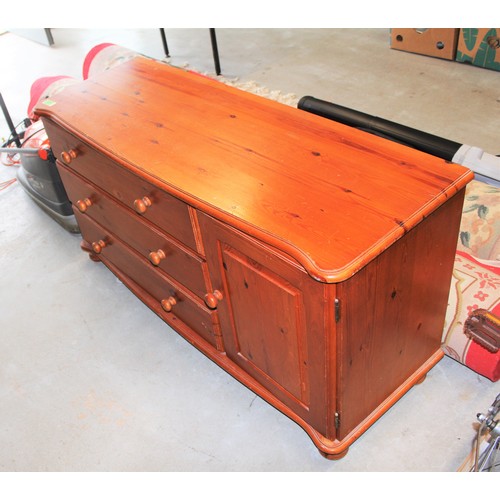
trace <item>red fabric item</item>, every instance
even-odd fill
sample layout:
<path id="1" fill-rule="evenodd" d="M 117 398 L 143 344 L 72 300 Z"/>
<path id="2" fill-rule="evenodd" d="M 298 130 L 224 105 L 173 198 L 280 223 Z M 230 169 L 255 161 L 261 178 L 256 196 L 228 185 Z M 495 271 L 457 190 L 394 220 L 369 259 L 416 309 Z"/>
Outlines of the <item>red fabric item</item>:
<path id="1" fill-rule="evenodd" d="M 500 378 L 500 351 L 493 353 L 487 350 L 474 341 L 470 345 L 467 354 L 466 361 L 466 365 L 475 372 L 479 373 L 494 382 L 497 382 Z"/>
<path id="2" fill-rule="evenodd" d="M 32 118 L 32 111 L 35 106 L 36 105 L 46 89 L 53 83 L 61 79 L 70 78 L 67 76 L 59 75 L 61 76 L 43 77 L 38 79 L 34 81 L 31 87 L 30 94 L 30 102 L 28 108 L 28 116 Z"/>
<path id="3" fill-rule="evenodd" d="M 478 260 L 472 255 L 468 253 L 462 251 L 456 250 L 456 254 L 465 258 L 488 270 L 493 272 L 496 274 L 500 274 L 500 262 L 497 263 L 499 264 L 493 265 L 487 264 Z"/>
<path id="4" fill-rule="evenodd" d="M 489 351 L 474 341 L 471 341 L 466 358 L 466 364 L 468 367 L 486 377 L 496 383 L 500 378 L 500 350 L 495 353 Z M 500 317 L 500 304 L 490 310 L 494 315 Z"/>
<path id="5" fill-rule="evenodd" d="M 104 43 L 97 45 L 90 50 L 86 56 L 84 60 L 83 67 L 83 78 L 84 80 L 88 79 L 90 67 L 95 56 L 101 51 L 105 48 L 116 44 L 112 43 Z"/>

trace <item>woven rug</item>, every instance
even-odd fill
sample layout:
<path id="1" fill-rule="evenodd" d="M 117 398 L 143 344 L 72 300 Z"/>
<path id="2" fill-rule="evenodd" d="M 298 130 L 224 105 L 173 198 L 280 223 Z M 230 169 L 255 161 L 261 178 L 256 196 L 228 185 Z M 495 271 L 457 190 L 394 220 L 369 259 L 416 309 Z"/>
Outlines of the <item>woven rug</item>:
<path id="1" fill-rule="evenodd" d="M 190 67 L 188 63 L 182 66 L 182 69 L 194 72 L 221 82 L 227 85 L 276 101 L 296 108 L 300 98 L 295 94 L 291 93 L 286 94 L 279 90 L 273 90 L 261 85 L 255 81 L 252 80 L 248 81 L 242 81 L 237 77 L 229 78 L 222 75 L 218 76 L 211 74 L 199 71 Z M 164 60 L 167 64 L 169 64 L 168 60 Z"/>
<path id="2" fill-rule="evenodd" d="M 271 90 L 261 85 L 254 81 L 241 81 L 237 78 L 231 79 L 220 76 L 216 78 L 218 80 L 226 84 L 251 93 L 276 101 L 290 106 L 297 107 L 299 99 L 294 93 L 283 94 L 280 90 Z"/>

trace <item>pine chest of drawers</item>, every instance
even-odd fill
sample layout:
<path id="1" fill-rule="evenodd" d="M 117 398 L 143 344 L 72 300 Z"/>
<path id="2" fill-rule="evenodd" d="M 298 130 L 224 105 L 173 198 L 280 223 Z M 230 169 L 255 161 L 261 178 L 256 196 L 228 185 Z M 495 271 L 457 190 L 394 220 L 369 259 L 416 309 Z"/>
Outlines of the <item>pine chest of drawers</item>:
<path id="1" fill-rule="evenodd" d="M 45 124 L 60 174 L 80 225 L 83 249 L 95 260 L 101 261 L 164 321 L 226 371 L 300 425 L 325 457 L 340 458 L 361 434 L 441 359 L 441 340 L 465 186 L 472 177 L 471 171 L 391 142 L 227 86 L 194 74 L 139 56 L 130 61 L 65 90 L 36 109 Z"/>

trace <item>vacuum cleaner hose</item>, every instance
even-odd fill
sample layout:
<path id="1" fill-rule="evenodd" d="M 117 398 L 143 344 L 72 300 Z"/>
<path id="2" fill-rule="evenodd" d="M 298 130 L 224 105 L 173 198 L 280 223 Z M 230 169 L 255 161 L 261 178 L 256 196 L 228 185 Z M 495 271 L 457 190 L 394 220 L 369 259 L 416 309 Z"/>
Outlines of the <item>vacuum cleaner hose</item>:
<path id="1" fill-rule="evenodd" d="M 418 150 L 425 152 L 446 160 L 451 161 L 458 150 L 462 145 L 458 143 L 421 131 L 393 122 L 373 116 L 326 101 L 309 96 L 304 96 L 299 100 L 298 108 L 334 121 L 366 131 L 406 145 Z"/>

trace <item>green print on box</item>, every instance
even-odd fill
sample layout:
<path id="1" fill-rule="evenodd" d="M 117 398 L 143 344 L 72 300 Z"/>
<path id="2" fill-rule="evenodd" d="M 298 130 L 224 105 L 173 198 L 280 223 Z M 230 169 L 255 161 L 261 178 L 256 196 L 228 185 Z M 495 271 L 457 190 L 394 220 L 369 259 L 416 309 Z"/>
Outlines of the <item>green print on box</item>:
<path id="1" fill-rule="evenodd" d="M 459 62 L 471 63 L 473 65 L 500 71 L 500 53 L 499 45 L 500 35 L 495 27 L 487 30 L 476 28 L 468 28 L 466 29 L 461 29 L 460 38 L 457 51 L 456 60 Z"/>

